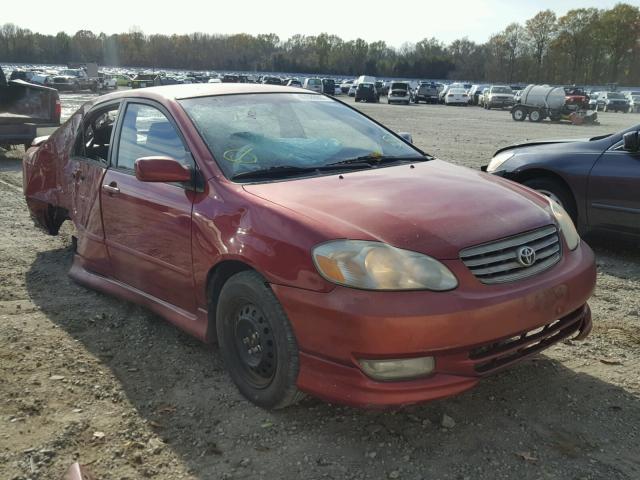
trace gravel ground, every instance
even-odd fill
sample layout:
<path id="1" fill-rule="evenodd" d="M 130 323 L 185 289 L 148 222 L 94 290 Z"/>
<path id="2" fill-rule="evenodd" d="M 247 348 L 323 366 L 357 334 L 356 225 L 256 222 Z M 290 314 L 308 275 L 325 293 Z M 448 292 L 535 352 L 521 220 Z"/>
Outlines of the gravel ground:
<path id="1" fill-rule="evenodd" d="M 0 152 L 0 479 L 59 479 L 72 461 L 86 463 L 99 479 L 255 479 L 510 479 L 607 480 L 640 478 L 640 258 L 638 245 L 601 237 L 589 239 L 598 259 L 598 288 L 591 302 L 595 330 L 585 342 L 565 342 L 530 360 L 484 381 L 478 388 L 458 397 L 396 411 L 374 412 L 329 405 L 313 399 L 273 414 L 252 406 L 240 396 L 223 370 L 217 349 L 199 343 L 142 308 L 78 286 L 66 276 L 72 260 L 69 225 L 59 237 L 49 237 L 32 227 L 21 192 L 20 151 Z M 586 127 L 512 122 L 507 112 L 460 107 L 364 105 L 357 107 L 396 130 L 412 132 L 416 144 L 443 159 L 474 168 L 484 164 L 498 147 L 525 139 L 591 136 L 616 130 L 640 120 L 640 115 L 601 114 L 601 126 Z M 63 95 L 64 114 L 68 115 L 88 95 Z"/>

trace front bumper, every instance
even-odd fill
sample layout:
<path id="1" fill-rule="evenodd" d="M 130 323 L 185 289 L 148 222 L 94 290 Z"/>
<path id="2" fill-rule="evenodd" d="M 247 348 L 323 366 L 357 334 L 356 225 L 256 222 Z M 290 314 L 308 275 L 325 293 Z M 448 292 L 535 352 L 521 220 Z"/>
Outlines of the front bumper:
<path id="1" fill-rule="evenodd" d="M 587 245 L 583 243 L 576 251 L 565 254 L 560 262 L 547 271 L 524 280 L 508 284 L 487 286 L 480 284 L 466 268 L 455 261 L 446 263 L 460 281 L 460 288 L 450 292 L 371 292 L 337 287 L 327 294 L 278 285 L 272 286 L 290 319 L 301 351 L 298 384 L 300 389 L 328 401 L 356 406 L 375 407 L 414 404 L 457 394 L 474 386 L 481 377 L 506 367 L 572 335 L 586 335 L 590 329 L 591 317 L 586 301 L 595 287 L 595 267 L 593 254 Z M 378 382 L 367 377 L 358 366 L 357 358 L 402 358 L 433 355 L 436 362 L 435 370 L 429 377 L 408 381 Z M 546 326 L 545 331 L 532 332 Z"/>
<path id="2" fill-rule="evenodd" d="M 515 104 L 514 100 L 506 99 L 491 99 L 486 102 L 486 103 L 492 106 L 510 107 L 514 105 Z"/>

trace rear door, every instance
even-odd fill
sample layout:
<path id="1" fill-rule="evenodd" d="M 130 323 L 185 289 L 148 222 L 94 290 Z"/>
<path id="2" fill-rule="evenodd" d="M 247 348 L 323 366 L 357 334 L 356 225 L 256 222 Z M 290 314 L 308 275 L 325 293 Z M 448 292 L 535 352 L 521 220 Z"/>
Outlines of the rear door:
<path id="1" fill-rule="evenodd" d="M 71 200 L 70 216 L 76 228 L 77 241 L 77 253 L 85 259 L 85 268 L 106 275 L 109 271 L 109 264 L 105 248 L 101 214 L 100 193 L 103 178 L 108 165 L 112 149 L 114 130 L 120 109 L 120 100 L 92 109 L 85 117 L 79 128 L 72 156 L 69 161 L 66 174 L 70 176 Z"/>
<path id="2" fill-rule="evenodd" d="M 640 152 L 631 153 L 622 149 L 622 141 L 618 143 L 605 152 L 597 161 L 590 174 L 588 188 L 589 224 L 594 228 L 612 229 L 628 233 L 640 234 Z"/>
<path id="3" fill-rule="evenodd" d="M 104 178 L 101 193 L 106 243 L 115 278 L 132 287 L 190 312 L 195 311 L 195 301 L 192 266 L 191 243 L 191 217 L 194 195 L 191 185 L 143 182 L 138 181 L 134 173 L 134 163 L 136 159 L 148 156 L 166 156 L 176 159 L 190 168 L 196 168 L 176 123 L 162 106 L 153 102 L 138 100 L 126 102 L 119 127 L 117 146 L 111 165 Z"/>

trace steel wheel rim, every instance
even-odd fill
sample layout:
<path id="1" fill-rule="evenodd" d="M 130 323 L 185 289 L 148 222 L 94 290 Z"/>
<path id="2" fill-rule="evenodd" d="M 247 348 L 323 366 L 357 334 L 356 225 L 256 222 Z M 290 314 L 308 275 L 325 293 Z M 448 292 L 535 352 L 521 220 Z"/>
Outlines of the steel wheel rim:
<path id="1" fill-rule="evenodd" d="M 233 343 L 236 355 L 241 365 L 244 378 L 255 388 L 265 388 L 270 385 L 275 376 L 277 357 L 276 346 L 272 327 L 267 318 L 257 306 L 245 302 L 234 314 L 233 331 Z"/>
<path id="2" fill-rule="evenodd" d="M 517 109 L 514 113 L 516 120 L 519 120 L 523 118 L 523 111 L 521 109 Z"/>
<path id="3" fill-rule="evenodd" d="M 531 119 L 534 121 L 534 122 L 539 120 L 540 116 L 539 112 L 535 111 L 532 111 L 530 114 Z"/>

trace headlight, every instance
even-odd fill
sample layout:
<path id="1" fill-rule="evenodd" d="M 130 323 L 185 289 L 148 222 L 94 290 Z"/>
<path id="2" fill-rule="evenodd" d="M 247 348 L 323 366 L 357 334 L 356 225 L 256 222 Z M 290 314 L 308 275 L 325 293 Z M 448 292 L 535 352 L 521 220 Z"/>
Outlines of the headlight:
<path id="1" fill-rule="evenodd" d="M 549 199 L 551 210 L 557 222 L 559 227 L 563 234 L 566 242 L 570 250 L 575 250 L 580 242 L 580 237 L 570 216 L 564 209 L 563 207 L 553 200 Z"/>
<path id="2" fill-rule="evenodd" d="M 439 291 L 450 290 L 458 286 L 457 279 L 445 265 L 430 257 L 422 254 L 393 247 L 382 242 L 354 240 L 337 240 L 322 244 L 314 248 L 312 254 L 315 265 L 321 275 L 330 282 L 350 287 L 371 290 L 430 290 Z"/>
<path id="3" fill-rule="evenodd" d="M 487 168 L 487 172 L 493 172 L 498 170 L 504 163 L 516 154 L 511 150 L 507 150 L 499 153 L 493 157 L 489 163 Z"/>

